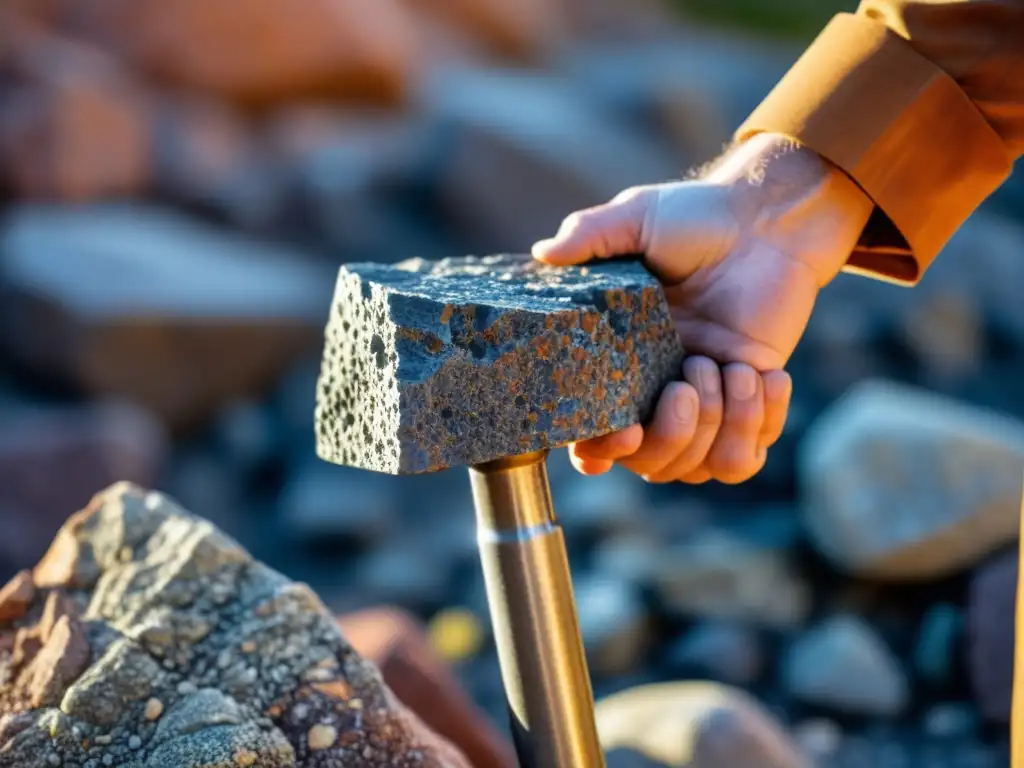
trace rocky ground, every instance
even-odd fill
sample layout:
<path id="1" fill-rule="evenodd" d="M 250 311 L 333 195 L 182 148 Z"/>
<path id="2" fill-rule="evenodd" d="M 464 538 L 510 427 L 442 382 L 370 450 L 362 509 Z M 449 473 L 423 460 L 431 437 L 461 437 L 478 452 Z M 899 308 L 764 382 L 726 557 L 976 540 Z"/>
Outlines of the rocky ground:
<path id="1" fill-rule="evenodd" d="M 795 49 L 675 26 L 638 11 L 623 19 L 610 3 L 374 0 L 373 6 L 311 1 L 295 14 L 265 0 L 226 21 L 205 2 L 92 2 L 78 4 L 10 2 L 0 9 L 0 169 L 4 182 L 0 267 L 0 567 L 4 578 L 36 563 L 70 512 L 116 480 L 160 489 L 219 526 L 266 564 L 310 585 L 336 614 L 391 603 L 432 622 L 432 636 L 476 702 L 504 728 L 501 690 L 476 555 L 468 481 L 462 472 L 396 479 L 325 465 L 313 453 L 313 396 L 333 277 L 340 262 L 520 250 L 554 230 L 563 215 L 638 183 L 663 179 L 708 159 L 797 54 Z M 701 731 L 710 761 L 729 749 L 774 750 L 783 766 L 794 743 L 829 766 L 1006 766 L 1024 411 L 1018 392 L 1024 377 L 1024 184 L 1013 180 L 959 232 L 918 288 L 909 291 L 844 275 L 827 289 L 791 367 L 796 387 L 788 431 L 760 476 L 741 487 L 649 487 L 623 473 L 582 481 L 559 453 L 550 460 L 556 504 L 568 534 L 581 620 L 600 699 L 636 685 L 708 679 L 727 687 L 677 687 L 663 716 Z M 614 697 L 602 706 L 606 722 L 644 722 L 643 705 Z M 646 765 L 636 753 L 644 728 L 615 737 L 618 766 Z"/>

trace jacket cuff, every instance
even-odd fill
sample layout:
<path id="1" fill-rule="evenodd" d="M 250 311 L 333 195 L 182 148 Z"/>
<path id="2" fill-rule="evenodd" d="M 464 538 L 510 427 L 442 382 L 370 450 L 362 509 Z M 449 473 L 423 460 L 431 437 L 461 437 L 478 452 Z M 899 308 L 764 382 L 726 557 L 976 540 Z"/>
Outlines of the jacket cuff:
<path id="1" fill-rule="evenodd" d="M 883 24 L 864 16 L 842 13 L 835 17 L 764 101 L 735 133 L 739 141 L 761 132 L 783 134 L 812 149 L 847 173 L 878 206 L 846 268 L 905 285 L 915 285 L 943 246 L 980 203 L 1006 180 L 1013 164 L 1004 143 L 955 81 Z"/>

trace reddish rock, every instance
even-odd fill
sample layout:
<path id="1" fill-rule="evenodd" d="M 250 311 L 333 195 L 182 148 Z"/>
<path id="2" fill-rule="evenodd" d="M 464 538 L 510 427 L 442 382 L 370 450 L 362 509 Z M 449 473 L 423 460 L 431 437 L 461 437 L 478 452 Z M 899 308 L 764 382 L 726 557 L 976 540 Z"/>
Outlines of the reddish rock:
<path id="1" fill-rule="evenodd" d="M 167 448 L 163 428 L 148 412 L 125 403 L 105 403 L 81 408 L 38 409 L 30 408 L 0 415 L 0 487 L 3 491 L 0 507 L 0 569 L 24 568 L 34 563 L 44 551 L 65 518 L 68 510 L 83 506 L 99 488 L 121 479 L 150 483 L 156 482 Z M 24 576 L 19 576 L 0 593 L 0 619 L 9 618 L 21 610 L 20 605 L 31 600 L 31 589 Z"/>
<path id="2" fill-rule="evenodd" d="M 30 571 L 24 570 L 18 573 L 11 581 L 0 590 L 0 621 L 7 621 L 20 618 L 24 616 L 35 595 L 35 587 L 32 580 L 32 575 Z"/>
<path id="3" fill-rule="evenodd" d="M 104 52 L 67 40 L 35 36 L 31 45 L 21 47 L 14 53 L 15 83 L 0 99 L 0 167 L 6 174 L 15 193 L 24 198 L 80 201 L 141 193 L 150 182 L 150 111 L 146 97 L 139 87 Z"/>
<path id="4" fill-rule="evenodd" d="M 82 0 L 79 15 L 86 33 L 104 41 L 158 82 L 216 95 L 238 103 L 259 105 L 312 96 L 336 97 L 351 96 L 392 102 L 403 93 L 406 77 L 417 63 L 416 30 L 398 0 L 305 0 L 299 4 L 285 0 L 248 0 L 241 5 L 213 3 L 203 0 Z"/>
<path id="5" fill-rule="evenodd" d="M 340 616 L 339 622 L 342 632 L 357 651 L 380 668 L 385 682 L 401 701 L 431 729 L 451 742 L 467 757 L 475 768 L 510 768 L 516 764 L 511 747 L 477 708 L 459 684 L 451 670 L 430 645 L 425 627 L 413 617 L 399 609 L 377 608 Z"/>
<path id="6" fill-rule="evenodd" d="M 1018 553 L 1013 551 L 985 565 L 976 573 L 971 581 L 967 614 L 968 654 L 967 662 L 975 698 L 981 712 L 987 719 L 1004 724 L 1009 723 L 1010 717 L 1014 671 L 1014 628 L 1018 574 Z"/>
<path id="7" fill-rule="evenodd" d="M 551 51 L 557 43 L 564 39 L 566 23 L 563 0 L 518 0 L 512 3 L 504 0 L 404 0 L 411 5 L 425 7 L 461 26 L 493 52 L 516 59 L 536 59 Z"/>

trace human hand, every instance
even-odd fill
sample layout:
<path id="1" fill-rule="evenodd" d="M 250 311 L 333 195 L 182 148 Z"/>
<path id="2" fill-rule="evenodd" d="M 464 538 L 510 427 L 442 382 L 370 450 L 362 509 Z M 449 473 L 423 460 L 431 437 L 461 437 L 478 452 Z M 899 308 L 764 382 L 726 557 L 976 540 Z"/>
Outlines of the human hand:
<path id="1" fill-rule="evenodd" d="M 653 482 L 718 480 L 725 483 L 739 483 L 757 474 L 785 421 L 791 384 L 783 369 L 805 329 L 819 290 L 838 273 L 852 251 L 874 207 L 870 200 L 846 175 L 808 149 L 794 145 L 783 137 L 761 134 L 736 147 L 699 180 L 628 189 L 609 203 L 568 216 L 555 237 L 535 244 L 533 257 L 553 265 L 569 265 L 627 254 L 644 253 L 646 266 L 662 281 L 684 348 L 691 357 L 684 365 L 683 381 L 670 385 L 659 402 L 652 423 L 645 428 L 638 426 L 572 446 L 576 468 L 591 474 L 619 463 Z M 714 360 L 723 365 L 716 396 L 711 371 L 720 371 Z M 709 385 L 700 385 L 707 370 Z"/>

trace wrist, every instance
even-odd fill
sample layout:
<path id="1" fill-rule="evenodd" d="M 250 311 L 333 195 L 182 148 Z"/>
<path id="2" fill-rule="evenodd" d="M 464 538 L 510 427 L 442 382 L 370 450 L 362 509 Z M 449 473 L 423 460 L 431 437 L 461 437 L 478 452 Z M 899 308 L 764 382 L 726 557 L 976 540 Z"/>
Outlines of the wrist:
<path id="1" fill-rule="evenodd" d="M 706 181 L 729 186 L 734 215 L 751 236 L 768 240 L 792 257 L 804 263 L 818 275 L 819 285 L 826 285 L 842 269 L 856 245 L 875 206 L 873 202 L 845 172 L 810 149 L 784 136 L 761 133 L 732 148 L 705 176 Z"/>

